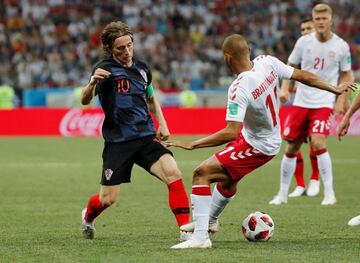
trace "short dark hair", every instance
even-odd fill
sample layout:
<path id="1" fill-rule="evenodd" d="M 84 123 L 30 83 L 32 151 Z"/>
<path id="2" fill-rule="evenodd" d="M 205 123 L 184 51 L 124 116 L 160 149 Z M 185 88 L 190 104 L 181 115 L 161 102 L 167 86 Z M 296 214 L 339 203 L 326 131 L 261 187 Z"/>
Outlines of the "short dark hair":
<path id="1" fill-rule="evenodd" d="M 111 50 L 114 42 L 118 37 L 129 35 L 133 41 L 133 34 L 128 25 L 120 21 L 116 21 L 118 22 L 112 22 L 106 25 L 101 35 L 101 39 L 103 46 L 104 52 L 107 54 L 111 54 Z"/>
<path id="2" fill-rule="evenodd" d="M 304 23 L 312 21 L 312 17 L 308 16 L 304 16 L 303 18 L 302 16 L 301 23 L 301 24 Z"/>

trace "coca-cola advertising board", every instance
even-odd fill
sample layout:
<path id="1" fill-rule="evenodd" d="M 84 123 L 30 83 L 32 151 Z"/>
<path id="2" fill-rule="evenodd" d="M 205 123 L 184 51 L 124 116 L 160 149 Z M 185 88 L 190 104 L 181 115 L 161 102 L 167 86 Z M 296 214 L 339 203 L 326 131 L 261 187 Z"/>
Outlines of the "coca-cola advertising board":
<path id="1" fill-rule="evenodd" d="M 66 137 L 81 136 L 101 136 L 101 129 L 104 118 L 104 114 L 100 108 L 88 109 L 73 108 L 71 109 L 65 108 L 60 109 L 38 108 L 20 108 L 12 110 L 0 110 L 0 136 L 62 136 Z M 221 129 L 226 125 L 225 120 L 226 108 L 188 108 L 164 107 L 163 112 L 171 133 L 174 135 L 200 135 L 209 134 Z M 348 134 L 351 135 L 360 135 L 360 110 L 352 118 L 352 122 Z M 336 119 L 332 118 L 331 134 L 335 134 L 339 122 L 341 118 Z M 284 120 L 289 110 L 288 107 L 282 107 L 280 111 L 281 120 Z"/>

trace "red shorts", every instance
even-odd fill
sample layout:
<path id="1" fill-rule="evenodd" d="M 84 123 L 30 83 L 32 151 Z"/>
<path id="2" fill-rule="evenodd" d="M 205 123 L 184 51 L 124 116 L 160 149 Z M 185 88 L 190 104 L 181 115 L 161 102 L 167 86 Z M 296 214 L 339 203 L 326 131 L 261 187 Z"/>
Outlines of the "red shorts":
<path id="1" fill-rule="evenodd" d="M 331 123 L 330 119 L 332 112 L 332 108 L 326 108 L 310 109 L 297 106 L 293 106 L 292 110 L 287 117 L 284 123 L 284 127 L 282 137 L 286 140 L 291 141 L 306 142 L 309 135 L 316 134 L 321 134 L 327 136 L 330 134 Z"/>
<path id="2" fill-rule="evenodd" d="M 231 142 L 223 149 L 214 154 L 215 156 L 230 175 L 234 180 L 239 180 L 247 174 L 271 160 L 275 156 L 269 156 L 262 153 L 255 149 L 250 145 L 246 142 L 241 133 L 237 139 L 237 140 Z"/>

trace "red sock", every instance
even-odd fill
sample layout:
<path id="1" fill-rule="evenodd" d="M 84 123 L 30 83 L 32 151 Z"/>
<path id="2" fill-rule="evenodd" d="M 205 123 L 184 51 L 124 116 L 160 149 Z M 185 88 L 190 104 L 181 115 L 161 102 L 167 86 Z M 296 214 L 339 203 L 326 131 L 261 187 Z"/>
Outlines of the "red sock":
<path id="1" fill-rule="evenodd" d="M 100 198 L 99 194 L 95 194 L 91 196 L 88 203 L 87 210 L 85 217 L 85 220 L 88 222 L 93 222 L 96 217 L 104 210 L 108 207 L 107 206 L 103 206 L 101 202 L 100 203 Z"/>
<path id="2" fill-rule="evenodd" d="M 319 180 L 319 170 L 318 166 L 317 157 L 311 146 L 310 147 L 310 157 L 312 169 L 312 173 L 310 179 L 315 180 Z"/>
<path id="3" fill-rule="evenodd" d="M 176 219 L 178 226 L 181 226 L 185 224 L 189 223 L 190 217 L 189 200 L 187 195 L 185 189 L 182 179 L 180 179 L 173 182 L 168 185 L 169 195 L 169 205 L 176 218 Z"/>
<path id="4" fill-rule="evenodd" d="M 294 178 L 295 176 L 297 186 L 305 187 L 304 176 L 304 166 L 303 157 L 301 152 L 298 152 L 297 156 L 295 157 L 297 158 L 296 163 L 296 168 L 294 174 Z"/>

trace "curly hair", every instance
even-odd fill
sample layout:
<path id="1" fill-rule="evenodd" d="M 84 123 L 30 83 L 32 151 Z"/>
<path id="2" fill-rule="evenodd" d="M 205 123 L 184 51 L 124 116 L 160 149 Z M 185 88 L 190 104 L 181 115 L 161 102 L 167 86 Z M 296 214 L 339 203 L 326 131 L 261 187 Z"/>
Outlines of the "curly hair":
<path id="1" fill-rule="evenodd" d="M 112 22 L 107 25 L 106 26 L 102 32 L 101 36 L 101 40 L 103 45 L 104 53 L 110 55 L 111 53 L 112 47 L 115 40 L 119 37 L 129 35 L 133 41 L 133 33 L 130 29 L 128 25 L 120 21 L 116 21 L 118 22 Z"/>

